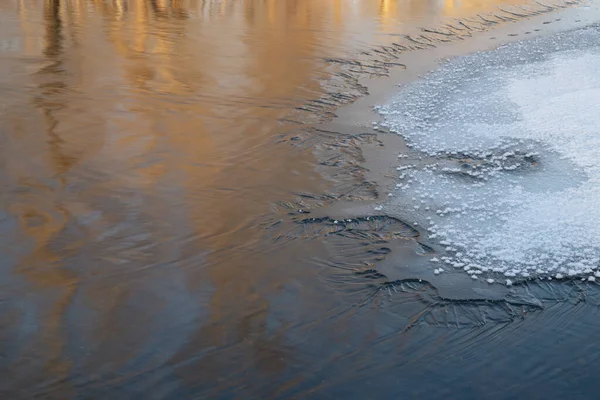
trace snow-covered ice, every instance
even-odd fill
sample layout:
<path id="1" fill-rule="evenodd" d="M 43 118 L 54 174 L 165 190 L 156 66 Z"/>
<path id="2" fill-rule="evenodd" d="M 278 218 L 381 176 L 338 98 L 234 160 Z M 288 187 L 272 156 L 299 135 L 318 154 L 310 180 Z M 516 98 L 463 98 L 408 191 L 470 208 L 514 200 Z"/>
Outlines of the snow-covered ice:
<path id="1" fill-rule="evenodd" d="M 446 265 L 488 282 L 500 281 L 510 285 L 515 279 L 584 277 L 592 283 L 600 273 L 600 26 L 507 45 L 490 52 L 478 53 L 446 62 L 441 68 L 418 81 L 403 87 L 395 99 L 377 110 L 385 117 L 382 125 L 403 136 L 412 149 L 427 154 L 432 161 L 423 167 L 399 167 L 398 193 L 392 201 L 411 210 L 411 217 L 428 229 L 430 239 L 446 249 L 444 253 L 437 256 Z"/>

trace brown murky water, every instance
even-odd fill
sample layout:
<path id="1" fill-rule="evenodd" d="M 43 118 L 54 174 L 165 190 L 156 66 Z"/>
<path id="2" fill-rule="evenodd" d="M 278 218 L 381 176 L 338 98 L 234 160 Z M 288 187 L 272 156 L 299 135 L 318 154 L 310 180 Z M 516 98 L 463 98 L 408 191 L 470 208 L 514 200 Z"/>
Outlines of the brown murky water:
<path id="1" fill-rule="evenodd" d="M 389 45 L 405 51 L 427 46 L 428 35 L 452 36 L 462 29 L 466 35 L 489 18 L 519 18 L 535 7 L 522 1 L 502 2 L 508 14 L 491 1 L 293 0 L 1 0 L 0 11 L 0 393 L 6 398 L 82 399 L 301 398 L 396 398 L 426 395 L 432 398 L 477 398 L 491 386 L 500 391 L 502 383 L 468 389 L 463 397 L 452 397 L 453 390 L 465 389 L 460 382 L 447 386 L 453 353 L 442 344 L 445 339 L 464 349 L 467 342 L 480 340 L 473 326 L 482 323 L 482 314 L 460 304 L 461 316 L 449 322 L 433 312 L 424 318 L 423 310 L 444 304 L 428 284 L 415 282 L 394 286 L 370 269 L 371 262 L 386 255 L 371 244 L 386 239 L 386 232 L 404 232 L 401 222 L 386 218 L 351 221 L 362 242 L 362 248 L 334 237 L 332 246 L 323 246 L 324 237 L 337 229 L 332 221 L 323 220 L 317 229 L 304 224 L 283 235 L 266 234 L 300 207 L 344 198 L 375 198 L 376 191 L 345 168 L 324 179 L 322 167 L 338 165 L 322 155 L 330 151 L 351 155 L 357 142 L 375 140 L 372 136 L 320 131 L 306 139 L 313 123 L 326 120 L 337 107 L 365 94 L 356 81 L 358 76 L 383 74 L 394 64 Z M 522 310 L 501 313 L 484 335 L 496 336 Z M 417 370 L 443 384 L 427 388 L 419 384 L 412 365 L 421 359 L 435 360 Z M 460 370 L 475 376 L 482 371 L 473 367 Z M 419 335 L 412 334 L 415 321 L 422 323 Z M 439 325 L 455 327 L 440 336 Z M 439 27 L 422 37 L 422 27 Z M 469 350 L 460 357 L 480 357 Z"/>

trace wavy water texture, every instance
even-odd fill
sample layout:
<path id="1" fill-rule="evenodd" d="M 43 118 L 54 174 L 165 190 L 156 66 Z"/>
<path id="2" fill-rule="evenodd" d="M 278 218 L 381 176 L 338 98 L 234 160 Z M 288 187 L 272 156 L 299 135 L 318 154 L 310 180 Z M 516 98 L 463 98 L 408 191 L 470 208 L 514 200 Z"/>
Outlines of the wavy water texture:
<path id="1" fill-rule="evenodd" d="M 386 213 L 346 217 L 318 216 L 315 210 L 345 200 L 376 200 L 382 193 L 361 164 L 363 145 L 378 147 L 380 139 L 372 129 L 312 126 L 312 122 L 330 119 L 340 106 L 367 94 L 359 79 L 386 74 L 399 64 L 398 55 L 460 40 L 490 27 L 561 8 L 573 2 L 557 1 L 548 6 L 531 0 L 504 0 L 500 9 L 494 1 L 344 0 L 0 0 L 0 348 L 0 394 L 11 399 L 371 398 L 382 383 L 391 399 L 407 397 L 393 388 L 398 379 L 416 382 L 414 365 L 436 365 L 455 374 L 485 370 L 476 362 L 459 369 L 442 364 L 458 353 L 473 357 L 486 338 L 500 338 L 531 315 L 548 319 L 559 334 L 569 325 L 585 328 L 588 319 L 575 320 L 573 310 L 586 313 L 597 304 L 589 285 L 570 285 L 568 295 L 551 285 L 547 301 L 526 285 L 500 297 L 496 289 L 456 302 L 431 283 L 414 278 L 390 282 L 386 269 L 400 259 L 407 268 L 425 270 L 431 251 L 413 224 Z M 429 390 L 436 395 L 457 387 L 442 380 Z M 568 343 L 577 342 L 588 330 L 583 329 Z M 582 354 L 578 346 L 568 356 Z"/>

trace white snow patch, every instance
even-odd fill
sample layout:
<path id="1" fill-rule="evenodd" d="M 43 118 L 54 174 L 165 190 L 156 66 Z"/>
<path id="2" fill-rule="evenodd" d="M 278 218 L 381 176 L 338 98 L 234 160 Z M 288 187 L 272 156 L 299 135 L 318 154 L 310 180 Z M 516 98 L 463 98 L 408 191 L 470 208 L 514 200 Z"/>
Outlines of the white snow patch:
<path id="1" fill-rule="evenodd" d="M 481 274 L 488 281 L 501 276 L 528 279 L 538 277 L 587 277 L 590 282 L 600 275 L 600 80 L 600 31 L 597 27 L 509 45 L 488 53 L 480 53 L 451 61 L 438 71 L 403 89 L 395 101 L 377 109 L 386 118 L 382 125 L 403 136 L 411 147 L 432 157 L 428 167 L 411 169 L 411 182 L 395 200 L 424 220 L 432 240 L 445 247 L 447 256 L 440 259 L 446 264 L 467 272 L 475 280 Z M 505 279 L 506 286 L 514 282 Z"/>

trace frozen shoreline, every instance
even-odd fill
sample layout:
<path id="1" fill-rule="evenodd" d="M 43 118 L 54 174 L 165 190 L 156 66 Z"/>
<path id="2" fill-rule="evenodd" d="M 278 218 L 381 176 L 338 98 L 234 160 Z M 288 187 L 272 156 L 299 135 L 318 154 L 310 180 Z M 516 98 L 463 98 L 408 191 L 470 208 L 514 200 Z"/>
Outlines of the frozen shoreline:
<path id="1" fill-rule="evenodd" d="M 427 230 L 423 228 L 423 220 L 419 221 L 414 205 L 402 198 L 396 192 L 400 184 L 396 178 L 404 172 L 396 170 L 412 164 L 422 171 L 427 171 L 426 164 L 440 160 L 409 149 L 404 138 L 381 131 L 379 138 L 382 145 L 362 145 L 366 179 L 377 184 L 381 193 L 380 200 L 375 202 L 342 202 L 315 213 L 337 218 L 349 218 L 367 215 L 386 215 L 411 223 L 421 232 L 421 237 L 414 244 L 404 241 L 397 241 L 389 245 L 391 251 L 386 258 L 375 266 L 378 271 L 386 275 L 390 281 L 401 280 L 422 279 L 432 283 L 443 297 L 461 299 L 500 299 L 508 293 L 505 285 L 488 285 L 487 279 L 510 284 L 531 279 L 533 275 L 505 277 L 503 272 L 508 271 L 508 275 L 513 275 L 513 270 L 495 271 L 496 276 L 487 276 L 483 280 L 483 271 L 476 274 L 452 274 L 440 273 L 440 263 L 431 262 L 431 258 L 441 259 L 447 246 L 427 239 Z M 600 20 L 600 10 L 597 4 L 565 10 L 498 27 L 492 31 L 479 34 L 465 41 L 445 45 L 435 49 L 407 54 L 397 61 L 407 64 L 407 70 L 394 69 L 388 78 L 360 82 L 369 88 L 370 95 L 351 105 L 338 110 L 338 117 L 324 126 L 340 131 L 355 130 L 357 126 L 363 126 L 364 131 L 368 131 L 374 118 L 372 110 L 376 105 L 385 104 L 399 92 L 397 84 L 406 85 L 419 80 L 423 73 L 439 69 L 440 59 L 450 59 L 483 51 L 492 50 L 506 43 L 513 43 L 523 39 L 544 40 L 554 34 L 581 28 Z M 424 245 L 436 250 L 438 254 L 433 257 L 415 256 L 414 247 Z M 571 169 L 564 170 L 556 163 L 556 172 L 571 174 L 574 182 L 586 179 L 582 172 Z M 449 263 L 461 262 L 449 257 Z M 471 275 L 482 275 L 480 279 L 473 279 Z M 398 158 L 399 154 L 406 155 L 406 158 Z M 527 157 L 527 153 L 522 153 L 521 158 Z M 501 167 L 513 168 L 514 164 Z M 385 197 L 388 192 L 394 197 Z M 445 271 L 452 268 L 442 267 Z M 592 270 L 585 273 L 593 274 Z"/>

